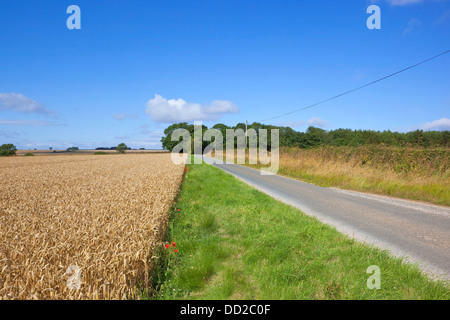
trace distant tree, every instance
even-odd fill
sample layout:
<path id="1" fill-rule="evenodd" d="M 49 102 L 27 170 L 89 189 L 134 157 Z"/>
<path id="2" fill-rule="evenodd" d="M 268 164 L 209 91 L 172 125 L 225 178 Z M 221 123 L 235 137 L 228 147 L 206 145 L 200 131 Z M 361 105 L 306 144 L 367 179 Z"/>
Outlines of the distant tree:
<path id="1" fill-rule="evenodd" d="M 267 142 L 267 146 L 270 151 L 271 145 L 270 129 L 279 129 L 279 141 L 281 147 L 292 147 L 294 146 L 306 149 L 329 145 L 334 146 L 347 146 L 376 145 L 387 145 L 401 147 L 407 147 L 405 146 L 426 148 L 433 147 L 442 147 L 446 148 L 450 147 L 450 131 L 427 131 L 419 130 L 403 133 L 389 131 L 362 130 L 342 129 L 344 128 L 328 131 L 314 127 L 310 127 L 304 132 L 296 131 L 289 127 L 274 126 L 257 123 L 253 123 L 248 126 L 249 129 L 255 129 L 259 143 L 260 129 L 268 129 Z M 170 125 L 164 132 L 164 135 L 161 140 L 163 148 L 170 151 L 180 142 L 181 138 L 177 141 L 172 141 L 172 133 L 177 129 L 185 129 L 191 134 L 191 147 L 193 150 L 194 144 L 194 125 L 189 125 L 185 122 Z M 223 145 L 226 146 L 226 129 L 241 129 L 245 130 L 245 123 L 238 123 L 235 127 L 230 127 L 224 124 L 218 123 L 211 128 L 220 130 L 223 136 Z M 203 142 L 203 149 L 211 142 Z M 207 127 L 203 125 L 202 132 L 206 131 Z M 237 139 L 235 139 L 235 147 L 237 144 Z"/>
<path id="2" fill-rule="evenodd" d="M 49 150 L 53 150 L 53 148 L 51 147 L 49 147 Z"/>
<path id="3" fill-rule="evenodd" d="M 117 152 L 121 153 L 125 153 L 125 152 L 128 148 L 126 144 L 124 143 L 120 143 L 117 147 L 117 149 L 116 147 Z"/>
<path id="4" fill-rule="evenodd" d="M 222 135 L 222 144 L 225 149 L 226 143 L 226 130 L 228 129 L 232 129 L 232 128 L 224 124 L 220 123 L 213 126 L 212 129 L 216 129 L 220 131 Z"/>
<path id="5" fill-rule="evenodd" d="M 66 150 L 68 152 L 79 151 L 79 148 L 77 147 L 71 147 Z"/>
<path id="6" fill-rule="evenodd" d="M 167 150 L 172 151 L 172 149 L 181 141 L 181 137 L 179 141 L 173 141 L 171 140 L 173 132 L 178 129 L 187 129 L 192 136 L 194 132 L 194 127 L 193 125 L 189 125 L 185 122 L 182 123 L 179 123 L 170 125 L 169 127 L 164 130 L 164 135 L 161 139 L 162 146 L 164 150 Z"/>
<path id="7" fill-rule="evenodd" d="M 0 156 L 9 156 L 16 155 L 17 148 L 12 144 L 4 144 L 0 146 Z"/>
<path id="8" fill-rule="evenodd" d="M 145 150 L 145 148 L 141 148 L 138 150 Z"/>
<path id="9" fill-rule="evenodd" d="M 324 145 L 327 141 L 327 133 L 325 130 L 318 128 L 310 126 L 302 137 L 302 138 L 299 144 L 300 147 L 305 149 L 310 148 L 319 147 L 317 146 Z"/>

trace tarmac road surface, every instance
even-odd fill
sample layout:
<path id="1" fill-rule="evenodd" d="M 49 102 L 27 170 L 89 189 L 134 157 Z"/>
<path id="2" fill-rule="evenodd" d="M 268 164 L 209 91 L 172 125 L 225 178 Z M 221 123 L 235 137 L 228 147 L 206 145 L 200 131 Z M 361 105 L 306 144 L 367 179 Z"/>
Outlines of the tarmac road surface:
<path id="1" fill-rule="evenodd" d="M 216 164 L 211 158 L 203 157 L 204 161 L 219 168 L 261 191 L 279 200 L 295 207 L 327 224 L 334 226 L 337 230 L 357 239 L 388 250 L 395 256 L 403 257 L 406 262 L 419 263 L 419 267 L 434 278 L 450 280 L 450 208 L 418 202 L 334 188 L 326 188 L 277 175 L 261 175 L 260 171 L 244 166 L 226 163 Z"/>

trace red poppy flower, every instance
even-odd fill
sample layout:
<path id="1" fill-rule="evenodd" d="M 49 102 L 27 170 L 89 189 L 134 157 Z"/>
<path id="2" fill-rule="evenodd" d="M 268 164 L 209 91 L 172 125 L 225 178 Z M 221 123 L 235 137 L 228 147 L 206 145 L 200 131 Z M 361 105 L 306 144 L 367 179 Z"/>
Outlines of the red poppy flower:
<path id="1" fill-rule="evenodd" d="M 168 248 L 171 246 L 167 244 L 166 243 L 165 247 Z"/>
<path id="2" fill-rule="evenodd" d="M 176 249 L 175 252 L 176 253 L 179 251 Z"/>

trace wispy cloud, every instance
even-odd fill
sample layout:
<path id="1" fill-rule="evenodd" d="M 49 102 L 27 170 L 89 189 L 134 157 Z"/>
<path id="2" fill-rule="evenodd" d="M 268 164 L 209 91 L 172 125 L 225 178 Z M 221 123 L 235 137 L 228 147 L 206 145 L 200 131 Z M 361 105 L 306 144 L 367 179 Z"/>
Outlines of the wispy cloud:
<path id="1" fill-rule="evenodd" d="M 129 136 L 123 135 L 121 136 L 115 136 L 114 139 L 119 140 L 128 140 L 129 138 Z"/>
<path id="2" fill-rule="evenodd" d="M 150 125 L 147 124 L 145 125 L 140 126 L 140 134 L 144 135 L 148 137 L 162 137 L 164 134 L 164 132 L 159 130 L 151 130 L 151 129 Z"/>
<path id="3" fill-rule="evenodd" d="M 64 150 L 70 147 L 74 147 L 75 146 L 80 148 L 81 149 L 93 149 L 98 146 L 97 144 L 93 143 L 80 143 L 73 141 L 51 140 L 45 142 L 39 141 L 27 141 L 23 142 L 21 146 L 25 148 L 26 149 L 31 149 L 35 148 L 39 150 L 40 149 L 47 149 L 51 147 L 55 150 Z M 18 148 L 20 149 L 19 145 Z"/>
<path id="4" fill-rule="evenodd" d="M 419 20 L 414 18 L 409 20 L 408 25 L 404 30 L 403 33 L 403 35 L 406 35 L 411 33 L 415 30 L 421 27 L 422 26 L 422 22 Z"/>
<path id="5" fill-rule="evenodd" d="M 438 21 L 439 24 L 443 24 L 448 22 L 449 20 L 450 22 L 450 10 L 445 10 L 447 11 L 444 11 Z"/>
<path id="6" fill-rule="evenodd" d="M 134 146 L 137 148 L 143 147 L 149 149 L 162 149 L 162 145 L 160 139 L 162 138 L 158 137 L 160 138 L 151 138 L 139 139 L 131 140 L 130 139 L 129 144 Z"/>
<path id="7" fill-rule="evenodd" d="M 8 131 L 0 130 L 0 137 L 3 137 L 8 139 L 12 139 L 16 138 L 20 136 L 20 133 L 19 133 L 15 131 Z"/>
<path id="8" fill-rule="evenodd" d="M 114 119 L 119 120 L 124 120 L 126 116 L 126 114 L 124 113 L 120 113 L 122 114 L 114 114 Z"/>
<path id="9" fill-rule="evenodd" d="M 401 6 L 413 4 L 425 2 L 425 0 L 386 0 L 390 5 L 397 6 Z"/>
<path id="10" fill-rule="evenodd" d="M 367 70 L 365 69 L 356 69 L 352 75 L 352 79 L 355 81 L 360 81 L 366 78 L 367 76 Z"/>
<path id="11" fill-rule="evenodd" d="M 303 126 L 305 123 L 305 121 L 301 120 L 297 121 L 295 121 L 279 122 L 275 123 L 276 126 L 288 127 L 293 128 L 297 128 Z"/>
<path id="12" fill-rule="evenodd" d="M 435 2 L 448 1 L 446 0 L 372 0 L 369 2 L 373 3 L 386 2 L 390 5 L 393 6 L 406 6 L 410 5 L 426 3 Z"/>
<path id="13" fill-rule="evenodd" d="M 140 133 L 144 135 L 151 133 L 151 130 L 148 129 L 150 129 L 150 125 L 146 124 L 145 125 L 141 125 L 140 128 L 141 129 Z"/>
<path id="14" fill-rule="evenodd" d="M 121 120 L 130 119 L 136 119 L 140 116 L 137 114 L 131 114 L 122 113 L 118 114 L 114 114 L 114 119 L 121 121 Z"/>
<path id="15" fill-rule="evenodd" d="M 417 130 L 422 130 L 426 131 L 433 130 L 441 131 L 450 130 L 450 119 L 448 118 L 442 118 L 431 122 L 427 122 L 410 128 L 410 131 Z"/>
<path id="16" fill-rule="evenodd" d="M 181 98 L 176 100 L 174 99 L 167 99 L 157 94 L 156 93 L 154 98 L 149 100 L 146 105 L 146 112 L 154 121 L 162 123 L 183 122 L 198 121 L 217 120 L 226 113 L 239 113 L 239 107 L 230 101 L 220 100 L 214 101 L 208 105 L 203 105 L 196 103 L 187 102 Z"/>
<path id="17" fill-rule="evenodd" d="M 58 125 L 56 122 L 49 121 L 31 120 L 8 120 L 0 119 L 0 125 L 20 126 L 32 126 L 43 127 L 47 126 Z"/>
<path id="18" fill-rule="evenodd" d="M 314 117 L 307 121 L 307 125 L 316 127 L 323 128 L 327 127 L 329 125 L 328 121 L 322 119 L 318 117 Z"/>
<path id="19" fill-rule="evenodd" d="M 32 113 L 40 114 L 55 117 L 55 113 L 52 111 L 44 107 L 44 105 L 31 98 L 28 97 L 20 93 L 0 93 L 0 110 L 13 111 L 27 114 Z"/>

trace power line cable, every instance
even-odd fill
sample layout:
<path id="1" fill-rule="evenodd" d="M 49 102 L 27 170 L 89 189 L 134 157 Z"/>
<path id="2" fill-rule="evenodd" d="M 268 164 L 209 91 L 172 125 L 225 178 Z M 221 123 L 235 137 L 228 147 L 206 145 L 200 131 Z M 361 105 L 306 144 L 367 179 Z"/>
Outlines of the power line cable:
<path id="1" fill-rule="evenodd" d="M 417 63 L 401 70 L 388 75 L 366 84 L 361 86 L 345 92 L 332 97 L 314 104 L 307 106 L 303 108 L 292 111 L 281 115 L 266 119 L 257 121 L 257 122 L 261 122 L 276 119 L 282 117 L 311 108 L 324 103 L 338 98 L 353 92 L 369 86 L 389 78 L 406 71 L 413 68 L 430 61 L 446 54 L 450 52 L 450 50 L 446 51 L 432 57 Z"/>

